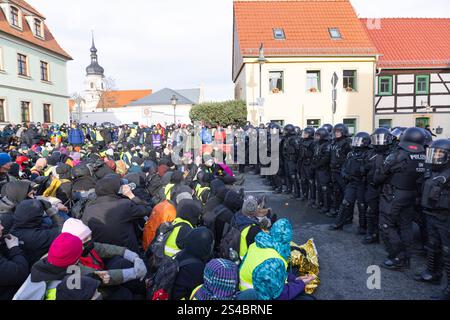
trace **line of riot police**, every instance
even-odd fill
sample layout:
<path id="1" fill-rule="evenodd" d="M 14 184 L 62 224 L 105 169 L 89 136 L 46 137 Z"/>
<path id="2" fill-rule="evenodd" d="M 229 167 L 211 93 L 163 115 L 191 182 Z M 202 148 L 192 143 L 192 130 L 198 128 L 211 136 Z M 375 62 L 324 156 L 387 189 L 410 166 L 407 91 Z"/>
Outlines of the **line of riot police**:
<path id="1" fill-rule="evenodd" d="M 266 176 L 267 181 L 263 184 L 272 186 L 275 194 L 284 193 L 299 201 L 308 202 L 308 207 L 313 208 L 335 220 L 328 229 L 338 231 L 353 223 L 356 210 L 358 217 L 358 234 L 363 236 L 362 243 L 368 245 L 382 242 L 387 252 L 386 261 L 380 261 L 381 266 L 387 269 L 399 271 L 410 268 L 410 262 L 413 251 L 413 223 L 419 226 L 422 244 L 427 256 L 427 269 L 413 278 L 417 281 L 440 285 L 444 269 L 447 275 L 447 286 L 442 295 L 435 298 L 450 299 L 450 140 L 438 140 L 434 142 L 429 131 L 419 128 L 378 128 L 371 134 L 361 131 L 350 138 L 349 129 L 344 124 L 326 125 L 318 129 L 310 127 L 303 130 L 290 124 L 283 128 L 271 122 L 267 127 L 268 132 L 280 134 L 280 167 L 276 175 Z"/>

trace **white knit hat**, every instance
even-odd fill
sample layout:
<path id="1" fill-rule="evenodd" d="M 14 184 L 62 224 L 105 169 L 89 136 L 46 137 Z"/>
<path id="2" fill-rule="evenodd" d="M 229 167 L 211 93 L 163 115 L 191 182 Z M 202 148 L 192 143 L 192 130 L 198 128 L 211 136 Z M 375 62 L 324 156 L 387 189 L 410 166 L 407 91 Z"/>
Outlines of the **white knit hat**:
<path id="1" fill-rule="evenodd" d="M 62 233 L 69 233 L 79 238 L 84 242 L 86 240 L 90 237 L 91 237 L 92 233 L 91 229 L 87 226 L 80 220 L 72 218 L 69 218 L 64 224 L 62 229 Z"/>

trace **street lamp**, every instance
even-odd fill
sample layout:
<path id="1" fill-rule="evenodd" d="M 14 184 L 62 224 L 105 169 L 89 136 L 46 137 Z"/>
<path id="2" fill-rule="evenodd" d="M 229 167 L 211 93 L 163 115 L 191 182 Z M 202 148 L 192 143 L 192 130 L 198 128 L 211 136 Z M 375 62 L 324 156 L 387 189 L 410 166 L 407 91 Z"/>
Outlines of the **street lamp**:
<path id="1" fill-rule="evenodd" d="M 259 102 L 258 104 L 261 109 L 263 105 L 262 96 L 262 67 L 267 61 L 264 54 L 264 46 L 262 42 L 259 49 L 259 56 L 257 62 L 258 60 L 259 66 Z M 260 123 L 262 122 L 262 118 L 260 114 Z"/>
<path id="2" fill-rule="evenodd" d="M 173 95 L 171 99 L 171 103 L 174 108 L 174 123 L 176 126 L 176 108 L 178 100 L 179 99 L 175 96 L 177 95 Z"/>

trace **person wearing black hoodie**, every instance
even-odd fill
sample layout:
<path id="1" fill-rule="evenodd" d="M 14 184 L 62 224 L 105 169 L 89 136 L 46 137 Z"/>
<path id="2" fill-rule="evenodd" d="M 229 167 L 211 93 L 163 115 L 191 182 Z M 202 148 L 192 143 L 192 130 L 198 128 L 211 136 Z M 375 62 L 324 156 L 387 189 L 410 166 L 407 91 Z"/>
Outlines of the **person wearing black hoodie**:
<path id="1" fill-rule="evenodd" d="M 129 183 L 133 183 L 136 185 L 136 189 L 133 190 L 133 193 L 139 198 L 149 204 L 152 204 L 152 198 L 148 192 L 145 187 L 145 175 L 142 173 L 130 173 L 124 176 L 125 181 L 126 179 Z"/>
<path id="2" fill-rule="evenodd" d="M 0 242 L 0 300 L 10 300 L 13 298 L 14 294 L 22 284 L 28 276 L 29 268 L 28 262 L 19 246 L 19 241 L 17 237 L 12 236 Z M 0 239 L 5 234 L 2 222 L 0 222 Z"/>
<path id="3" fill-rule="evenodd" d="M 60 199 L 65 205 L 72 200 L 72 192 L 73 184 L 71 180 L 72 179 L 72 175 L 71 173 L 72 167 L 66 164 L 59 164 L 56 168 L 56 172 L 58 176 L 61 181 L 61 185 L 59 187 L 56 192 L 56 198 Z"/>
<path id="4" fill-rule="evenodd" d="M 193 259 L 198 261 L 181 267 L 178 273 L 173 286 L 172 296 L 174 300 L 179 300 L 184 299 L 188 300 L 193 290 L 203 283 L 204 270 L 207 263 L 211 260 L 213 255 L 214 239 L 213 235 L 210 230 L 205 227 L 200 227 L 190 231 L 185 242 L 185 248 L 174 258 L 180 263 L 189 259 Z"/>
<path id="5" fill-rule="evenodd" d="M 223 202 L 223 198 L 218 198 L 218 194 L 221 190 L 226 189 L 225 183 L 221 180 L 220 179 L 216 179 L 210 182 L 210 194 L 208 200 L 207 200 L 203 210 L 204 212 L 204 216 L 206 216 L 210 214 L 217 206 Z"/>
<path id="6" fill-rule="evenodd" d="M 25 181 L 12 181 L 3 186 L 1 193 L 2 197 L 0 200 L 0 219 L 4 228 L 4 232 L 8 233 L 11 228 L 13 224 L 13 214 L 17 205 L 22 201 L 30 197 L 32 190 L 32 182 L 23 180 Z"/>
<path id="7" fill-rule="evenodd" d="M 24 200 L 17 206 L 13 216 L 13 224 L 11 232 L 13 234 L 23 241 L 23 245 L 21 246 L 30 265 L 32 265 L 48 252 L 48 250 L 53 241 L 58 237 L 62 229 L 65 220 L 57 214 L 58 210 L 52 206 L 50 202 L 43 200 Z M 50 227 L 43 226 L 43 219 L 44 212 L 51 218 L 53 225 Z"/>
<path id="8" fill-rule="evenodd" d="M 96 182 L 92 176 L 90 171 L 87 165 L 78 165 L 80 166 L 76 166 L 71 169 L 71 173 L 74 180 L 73 183 L 72 190 L 75 192 L 86 192 L 90 190 L 95 189 Z"/>
<path id="9" fill-rule="evenodd" d="M 123 186 L 124 191 L 122 195 L 118 195 L 121 188 L 121 179 L 119 175 L 111 174 L 98 181 L 95 188 L 97 199 L 87 204 L 83 215 L 82 220 L 92 231 L 93 235 L 93 240 L 97 242 L 110 244 L 125 247 L 134 252 L 140 252 L 139 243 L 140 232 L 137 226 L 143 219 L 151 213 L 151 207 L 134 195 L 129 186 Z"/>

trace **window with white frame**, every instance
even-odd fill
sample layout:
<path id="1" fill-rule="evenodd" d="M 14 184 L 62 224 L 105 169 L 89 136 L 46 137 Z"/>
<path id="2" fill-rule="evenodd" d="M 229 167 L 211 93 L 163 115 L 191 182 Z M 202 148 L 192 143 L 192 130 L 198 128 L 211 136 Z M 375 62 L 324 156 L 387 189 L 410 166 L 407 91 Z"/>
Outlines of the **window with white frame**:
<path id="1" fill-rule="evenodd" d="M 43 115 L 44 123 L 51 123 L 51 105 L 49 104 L 43 104 Z"/>
<path id="2" fill-rule="evenodd" d="M 35 34 L 38 38 L 39 37 L 43 38 L 43 28 L 42 21 L 38 19 L 35 18 L 34 21 L 34 28 Z"/>
<path id="3" fill-rule="evenodd" d="M 344 89 L 348 92 L 352 92 L 357 91 L 357 71 L 355 70 L 344 70 L 343 73 L 343 85 Z"/>
<path id="4" fill-rule="evenodd" d="M 47 62 L 43 61 L 40 62 L 41 76 L 41 80 L 44 81 L 50 81 L 49 74 L 49 66 Z"/>
<path id="5" fill-rule="evenodd" d="M 321 88 L 320 71 L 307 71 L 307 90 L 310 92 L 320 92 Z"/>
<path id="6" fill-rule="evenodd" d="M 10 9 L 10 21 L 13 26 L 20 28 L 20 13 L 18 8 L 13 6 L 11 6 Z"/>
<path id="7" fill-rule="evenodd" d="M 21 104 L 21 119 L 23 123 L 29 123 L 31 119 L 30 112 L 30 102 L 22 101 Z"/>
<path id="8" fill-rule="evenodd" d="M 5 122 L 5 101 L 4 99 L 0 99 L 0 122 Z"/>
<path id="9" fill-rule="evenodd" d="M 18 68 L 18 74 L 22 76 L 28 76 L 28 61 L 27 56 L 19 53 L 17 56 Z"/>
<path id="10" fill-rule="evenodd" d="M 0 71 L 4 71 L 3 53 L 3 49 L 1 46 L 0 48 Z"/>
<path id="11" fill-rule="evenodd" d="M 284 91 L 283 75 L 283 71 L 271 71 L 270 73 L 269 71 L 269 76 L 270 92 L 275 93 L 280 93 Z"/>

